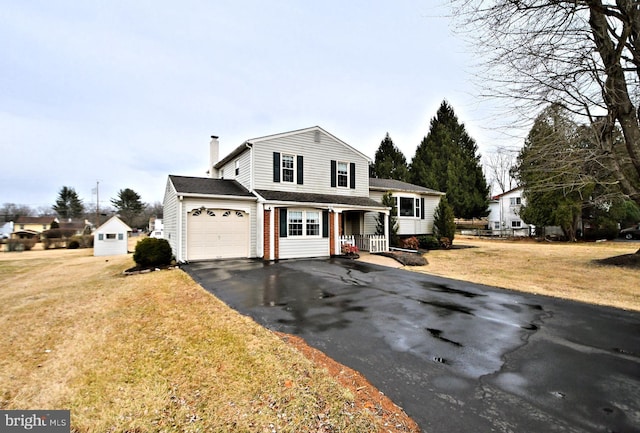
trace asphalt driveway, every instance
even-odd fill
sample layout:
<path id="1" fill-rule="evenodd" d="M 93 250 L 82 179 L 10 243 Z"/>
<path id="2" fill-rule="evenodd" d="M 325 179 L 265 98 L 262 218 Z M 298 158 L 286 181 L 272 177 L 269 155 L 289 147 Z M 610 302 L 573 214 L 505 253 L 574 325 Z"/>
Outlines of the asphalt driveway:
<path id="1" fill-rule="evenodd" d="M 355 261 L 331 259 L 281 261 L 277 263 L 247 260 L 192 263 L 183 267 L 199 284 L 232 307 L 270 329 L 298 335 L 336 360 L 362 373 L 378 388 L 400 406 L 427 432 L 640 432 L 640 313 L 631 312 L 503 290 Z"/>

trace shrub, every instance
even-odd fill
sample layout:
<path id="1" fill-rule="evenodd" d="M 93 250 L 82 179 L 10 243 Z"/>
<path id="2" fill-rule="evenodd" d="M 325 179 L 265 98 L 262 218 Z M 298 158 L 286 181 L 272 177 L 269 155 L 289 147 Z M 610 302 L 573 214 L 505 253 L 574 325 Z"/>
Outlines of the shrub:
<path id="1" fill-rule="evenodd" d="M 342 256 L 343 255 L 356 255 L 360 252 L 357 246 L 350 244 L 342 244 L 341 249 Z"/>
<path id="2" fill-rule="evenodd" d="M 440 249 L 440 244 L 438 240 L 435 236 L 431 235 L 423 235 L 418 238 L 419 246 L 420 248 L 430 250 Z"/>
<path id="3" fill-rule="evenodd" d="M 419 246 L 419 242 L 417 238 L 415 237 L 410 237 L 408 238 L 402 239 L 400 243 L 402 248 L 410 249 L 414 250 L 418 250 Z"/>
<path id="4" fill-rule="evenodd" d="M 442 238 L 447 238 L 449 242 L 449 246 L 452 243 L 455 236 L 456 225 L 455 224 L 453 209 L 449 204 L 445 196 L 442 197 L 438 206 L 435 211 L 434 220 L 434 230 L 437 236 L 439 237 L 442 245 Z"/>
<path id="5" fill-rule="evenodd" d="M 80 243 L 76 240 L 72 240 L 68 243 L 67 248 L 68 249 L 77 249 L 80 247 Z"/>
<path id="6" fill-rule="evenodd" d="M 150 238 L 145 238 L 137 243 L 134 253 L 133 258 L 136 264 L 141 267 L 156 266 L 167 265 L 171 263 L 172 257 L 171 247 L 166 239 Z"/>
<path id="7" fill-rule="evenodd" d="M 8 239 L 6 245 L 6 251 L 10 252 L 17 251 L 27 251 L 31 250 L 38 240 L 34 238 L 32 239 Z"/>

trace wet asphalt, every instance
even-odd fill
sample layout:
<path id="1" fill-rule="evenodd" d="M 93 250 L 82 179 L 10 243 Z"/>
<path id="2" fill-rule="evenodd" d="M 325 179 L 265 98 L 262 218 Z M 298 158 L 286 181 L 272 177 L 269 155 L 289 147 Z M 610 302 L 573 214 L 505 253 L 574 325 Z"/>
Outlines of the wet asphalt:
<path id="1" fill-rule="evenodd" d="M 291 260 L 274 263 L 252 260 L 237 260 L 193 263 L 182 266 L 199 284 L 239 312 L 249 316 L 267 328 L 299 336 L 334 359 L 362 373 L 380 390 L 400 406 L 427 432 L 640 432 L 640 313 L 515 292 L 339 258 L 327 259 Z"/>

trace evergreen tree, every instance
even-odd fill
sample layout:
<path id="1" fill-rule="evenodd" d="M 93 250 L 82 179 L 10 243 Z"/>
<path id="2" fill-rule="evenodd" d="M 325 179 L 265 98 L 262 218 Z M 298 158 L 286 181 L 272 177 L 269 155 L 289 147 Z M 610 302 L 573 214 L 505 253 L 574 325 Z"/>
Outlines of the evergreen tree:
<path id="1" fill-rule="evenodd" d="M 589 165 L 588 156 L 591 152 L 588 140 L 583 133 L 585 130 L 572 121 L 566 111 L 557 105 L 551 105 L 537 117 L 527 137 L 518 157 L 516 169 L 516 174 L 520 184 L 524 189 L 525 204 L 520 209 L 520 216 L 524 222 L 540 227 L 551 226 L 560 226 L 567 238 L 572 241 L 576 239 L 577 228 L 582 214 L 583 202 L 593 193 L 595 185 L 587 175 Z"/>
<path id="2" fill-rule="evenodd" d="M 481 158 L 475 142 L 468 134 L 463 124 L 459 122 L 452 108 L 447 102 L 443 101 L 435 117 L 431 119 L 429 132 L 418 147 L 410 166 L 409 177 L 412 183 L 447 193 L 447 199 L 457 217 L 464 218 L 473 218 L 486 216 L 488 212 L 488 201 L 489 189 L 482 169 Z"/>
<path id="3" fill-rule="evenodd" d="M 135 218 L 144 211 L 146 204 L 141 201 L 141 198 L 134 190 L 127 188 L 118 192 L 118 199 L 111 199 L 111 202 L 118 212 L 123 221 L 130 226 L 133 227 L 135 222 Z"/>
<path id="4" fill-rule="evenodd" d="M 397 218 L 397 212 L 396 199 L 393 197 L 391 192 L 388 192 L 383 195 L 381 202 L 383 206 L 391 208 L 389 219 L 389 246 L 398 246 L 399 242 Z M 386 218 L 384 213 L 379 213 L 376 219 L 376 235 L 385 235 L 385 222 Z"/>
<path id="5" fill-rule="evenodd" d="M 82 216 L 84 212 L 84 206 L 74 189 L 66 186 L 63 186 L 59 192 L 56 204 L 52 206 L 52 208 L 60 218 L 66 219 L 73 218 L 78 218 Z"/>
<path id="6" fill-rule="evenodd" d="M 408 181 L 408 168 L 405 156 L 394 144 L 388 132 L 384 139 L 380 144 L 375 154 L 375 159 L 370 171 L 371 177 L 404 181 Z"/>
<path id="7" fill-rule="evenodd" d="M 436 208 L 434 215 L 434 231 L 437 239 L 446 238 L 450 241 L 446 245 L 449 246 L 453 243 L 456 228 L 453 209 L 449 204 L 445 196 L 441 198 L 440 202 Z"/>

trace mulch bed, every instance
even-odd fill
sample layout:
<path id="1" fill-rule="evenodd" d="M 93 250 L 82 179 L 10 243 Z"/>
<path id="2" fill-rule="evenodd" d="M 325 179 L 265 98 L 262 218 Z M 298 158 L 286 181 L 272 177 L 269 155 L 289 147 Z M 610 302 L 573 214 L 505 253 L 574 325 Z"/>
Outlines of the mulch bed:
<path id="1" fill-rule="evenodd" d="M 634 254 L 628 254 L 597 260 L 593 262 L 601 265 L 607 265 L 612 266 L 623 267 L 633 269 L 640 269 L 640 250 Z"/>
<path id="2" fill-rule="evenodd" d="M 419 253 L 411 253 L 399 251 L 390 251 L 386 252 L 378 253 L 378 254 L 383 256 L 392 258 L 402 264 L 406 266 L 422 266 L 428 264 L 427 260 Z"/>

